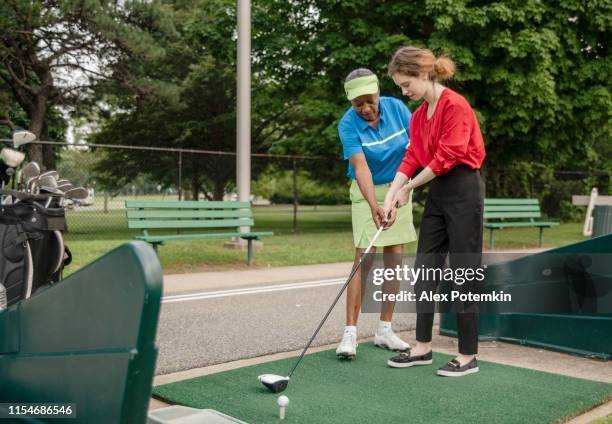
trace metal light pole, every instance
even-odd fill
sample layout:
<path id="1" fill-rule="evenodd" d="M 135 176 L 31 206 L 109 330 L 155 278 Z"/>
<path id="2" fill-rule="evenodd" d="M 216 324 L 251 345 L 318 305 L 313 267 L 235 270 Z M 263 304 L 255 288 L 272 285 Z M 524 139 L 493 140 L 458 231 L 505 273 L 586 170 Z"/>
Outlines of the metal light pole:
<path id="1" fill-rule="evenodd" d="M 237 179 L 238 201 L 245 202 L 250 201 L 250 189 L 251 167 L 250 159 L 251 151 L 251 39 L 251 0 L 237 0 L 237 31 L 238 35 L 237 44 L 237 164 Z M 241 227 L 241 232 L 249 232 L 250 227 Z"/>

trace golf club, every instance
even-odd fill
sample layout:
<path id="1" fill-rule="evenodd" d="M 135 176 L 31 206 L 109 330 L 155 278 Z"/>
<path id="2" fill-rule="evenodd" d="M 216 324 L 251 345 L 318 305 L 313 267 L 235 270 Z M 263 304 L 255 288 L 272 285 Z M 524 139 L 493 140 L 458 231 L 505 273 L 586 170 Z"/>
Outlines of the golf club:
<path id="1" fill-rule="evenodd" d="M 21 165 L 21 164 L 25 158 L 25 154 L 16 150 L 8 148 L 3 148 L 0 152 L 0 157 L 9 167 L 16 168 Z"/>
<path id="2" fill-rule="evenodd" d="M 52 201 L 58 199 L 60 199 L 64 197 L 64 193 L 56 188 L 51 186 L 41 186 L 39 191 L 41 195 L 42 194 L 47 195 L 47 199 L 44 206 L 46 208 L 50 207 Z"/>
<path id="3" fill-rule="evenodd" d="M 36 183 L 38 180 L 38 176 L 34 176 L 32 177 L 27 179 L 26 182 L 26 191 L 30 193 L 33 193 L 34 187 Z"/>
<path id="4" fill-rule="evenodd" d="M 58 188 L 57 185 L 57 181 L 52 175 L 46 174 L 44 174 L 39 177 L 39 183 L 41 187 L 49 187 Z"/>
<path id="5" fill-rule="evenodd" d="M 74 188 L 74 186 L 70 183 L 61 183 L 61 185 L 58 181 L 57 189 L 58 188 L 63 191 L 66 192 Z"/>
<path id="6" fill-rule="evenodd" d="M 71 199 L 72 200 L 80 201 L 85 200 L 88 196 L 88 192 L 85 188 L 81 187 L 75 187 L 65 191 L 65 193 L 66 197 Z"/>
<path id="7" fill-rule="evenodd" d="M 21 173 L 20 182 L 19 180 L 20 185 L 25 182 L 27 187 L 28 182 L 33 178 L 37 178 L 40 174 L 40 167 L 36 162 L 32 161 L 23 166 Z"/>
<path id="8" fill-rule="evenodd" d="M 325 315 L 293 366 L 287 376 L 283 376 L 271 374 L 258 375 L 258 380 L 273 393 L 278 393 L 285 390 L 293 373 L 303 358 L 306 352 L 322 327 L 338 301 L 362 263 L 365 257 L 370 250 L 377 239 L 384 229 L 386 222 L 384 222 L 380 227 L 374 236 L 369 245 L 361 256 L 358 263 L 353 268 L 348 278 Z"/>
<path id="9" fill-rule="evenodd" d="M 25 144 L 31 143 L 32 141 L 36 140 L 36 135 L 24 129 L 20 128 L 16 128 L 13 132 L 12 137 L 14 147 L 17 148 Z"/>
<path id="10" fill-rule="evenodd" d="M 40 176 L 41 178 L 46 177 L 51 177 L 55 179 L 57 183 L 59 176 L 56 170 L 51 170 L 41 173 Z"/>

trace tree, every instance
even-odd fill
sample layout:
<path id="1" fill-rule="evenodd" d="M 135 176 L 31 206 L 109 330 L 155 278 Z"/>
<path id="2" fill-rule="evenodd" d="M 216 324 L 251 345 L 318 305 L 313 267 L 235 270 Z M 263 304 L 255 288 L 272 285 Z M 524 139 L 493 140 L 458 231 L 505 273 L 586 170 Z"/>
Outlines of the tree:
<path id="1" fill-rule="evenodd" d="M 161 97 L 151 96 L 144 98 L 116 93 L 109 97 L 109 102 L 115 111 L 108 117 L 93 138 L 96 143 L 165 147 L 187 149 L 232 151 L 235 147 L 235 50 L 235 6 L 233 1 L 216 0 L 191 2 L 177 1 L 167 4 L 174 7 L 173 18 L 177 32 L 175 38 L 162 37 L 158 40 L 168 55 L 139 70 L 140 77 L 165 88 L 173 96 Z M 105 170 L 107 184 L 120 186 L 140 173 L 147 173 L 162 183 L 170 185 L 176 183 L 178 155 L 159 152 L 128 152 L 113 150 L 106 155 L 99 168 Z M 192 197 L 197 199 L 200 193 L 219 200 L 235 174 L 235 159 L 231 157 L 204 156 L 196 154 L 183 154 L 182 159 L 183 178 L 188 181 Z"/>
<path id="2" fill-rule="evenodd" d="M 157 1 L 150 2 L 142 1 L 116 2 L 72 0 L 68 1 L 44 0 L 25 1 L 17 0 L 4 0 L 0 5 L 0 68 L 0 121 L 12 128 L 21 114 L 14 108 L 15 102 L 26 116 L 26 127 L 40 139 L 49 139 L 50 116 L 73 110 L 91 98 L 96 89 L 103 83 L 110 80 L 120 81 L 123 88 L 142 93 L 147 91 L 146 84 L 131 77 L 131 70 L 135 65 L 144 66 L 146 59 L 163 54 L 152 41 L 151 33 L 171 31 L 163 17 L 164 7 Z M 54 166 L 53 147 L 33 144 L 29 146 L 29 158 L 50 167 Z"/>
<path id="3" fill-rule="evenodd" d="M 612 4 L 608 1 L 569 1 L 560 3 L 540 0 L 487 2 L 460 0 L 383 1 L 351 0 L 336 2 L 318 0 L 298 1 L 267 0 L 264 5 L 269 15 L 257 22 L 260 61 L 266 64 L 265 71 L 269 78 L 286 87 L 288 101 L 301 111 L 301 120 L 290 122 L 296 116 L 276 125 L 298 128 L 281 147 L 307 153 L 340 155 L 340 147 L 335 128 L 342 113 L 348 106 L 342 88 L 343 79 L 348 72 L 357 67 L 368 67 L 380 76 L 383 93 L 400 97 L 400 92 L 386 76 L 386 66 L 394 50 L 401 45 L 410 44 L 429 47 L 437 54 L 445 53 L 455 58 L 459 71 L 449 85 L 466 96 L 478 113 L 487 145 L 486 174 L 488 195 L 493 195 L 515 189 L 512 195 L 524 194 L 521 171 L 527 169 L 529 176 L 528 186 L 536 186 L 539 178 L 555 179 L 540 170 L 610 170 L 610 151 L 612 143 L 612 96 L 608 70 L 612 67 L 609 41 L 612 37 Z M 548 211 L 554 211 L 554 205 L 548 205 Z M 265 49 L 267 45 L 283 47 Z"/>

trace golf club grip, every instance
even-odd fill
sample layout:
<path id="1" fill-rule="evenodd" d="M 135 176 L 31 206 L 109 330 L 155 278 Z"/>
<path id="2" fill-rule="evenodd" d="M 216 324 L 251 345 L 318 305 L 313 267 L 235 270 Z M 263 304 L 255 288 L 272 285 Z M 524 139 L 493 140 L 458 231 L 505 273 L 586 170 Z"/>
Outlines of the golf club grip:
<path id="1" fill-rule="evenodd" d="M 287 376 L 290 378 L 304 356 L 306 352 L 331 313 L 340 298 L 350 283 L 354 275 L 361 266 L 364 257 L 369 251 L 385 226 L 383 224 L 378 230 L 367 248 L 361 256 L 357 265 L 354 266 L 348 278 L 332 303 L 329 309 L 323 318 L 297 360 L 290 371 Z"/>

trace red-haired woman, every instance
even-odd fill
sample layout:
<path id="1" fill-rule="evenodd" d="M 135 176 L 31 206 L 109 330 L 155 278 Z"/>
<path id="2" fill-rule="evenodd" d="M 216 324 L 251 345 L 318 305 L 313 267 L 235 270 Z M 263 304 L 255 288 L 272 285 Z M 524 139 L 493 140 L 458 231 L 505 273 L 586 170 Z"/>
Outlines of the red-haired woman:
<path id="1" fill-rule="evenodd" d="M 440 83 L 453 75 L 456 66 L 450 58 L 444 56 L 437 58 L 429 49 L 407 46 L 396 50 L 389 64 L 389 74 L 405 95 L 414 101 L 425 100 L 413 114 L 410 124 L 410 144 L 386 197 L 383 211 L 391 215 L 390 224 L 395 220 L 394 204 L 404 205 L 410 191 L 431 181 L 419 233 L 416 267 L 442 269 L 448 253 L 450 268 L 476 268 L 480 266 L 482 247 L 483 191 L 479 170 L 485 157 L 484 143 L 476 116 L 466 99 Z M 461 376 L 479 371 L 476 357 L 478 346 L 478 308 L 476 303 L 456 303 L 452 306 L 458 309 L 457 317 L 459 346 L 459 355 L 436 372 L 443 376 Z M 432 363 L 432 331 L 434 316 L 431 302 L 417 302 L 417 314 L 416 345 L 412 350 L 389 359 L 388 364 L 393 367 L 401 368 Z M 415 286 L 417 300 L 424 291 L 435 292 L 437 281 L 419 280 Z M 476 280 L 459 285 L 451 283 L 452 289 L 464 293 L 477 291 Z M 421 172 L 410 181 L 418 168 L 422 168 Z"/>

